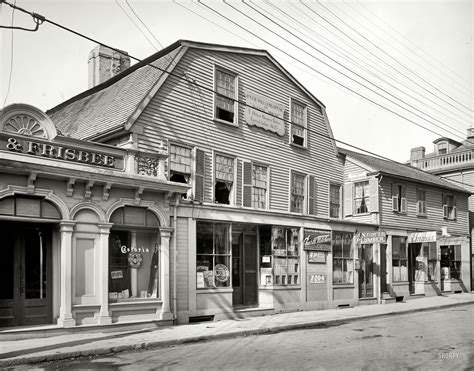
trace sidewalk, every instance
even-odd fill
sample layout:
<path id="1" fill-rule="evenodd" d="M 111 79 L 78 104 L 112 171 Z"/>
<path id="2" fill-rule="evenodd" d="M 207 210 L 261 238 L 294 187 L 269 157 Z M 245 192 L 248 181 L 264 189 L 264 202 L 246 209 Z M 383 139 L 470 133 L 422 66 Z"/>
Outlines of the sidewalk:
<path id="1" fill-rule="evenodd" d="M 395 314 L 401 314 L 440 309 L 464 305 L 474 304 L 474 293 L 463 293 L 443 296 L 427 297 L 419 298 L 397 303 L 357 306 L 352 308 L 294 312 L 232 320 L 226 320 L 168 327 L 151 327 L 132 330 L 130 327 L 125 328 L 114 325 L 99 329 L 91 327 L 89 331 L 65 331 L 57 335 L 47 334 L 40 338 L 36 337 L 15 336 L 12 332 L 0 331 L 0 367 L 65 359 L 73 357 L 103 355 L 110 353 L 157 347 L 165 347 L 180 344 L 282 331 L 300 328 L 325 327 L 353 321 Z"/>

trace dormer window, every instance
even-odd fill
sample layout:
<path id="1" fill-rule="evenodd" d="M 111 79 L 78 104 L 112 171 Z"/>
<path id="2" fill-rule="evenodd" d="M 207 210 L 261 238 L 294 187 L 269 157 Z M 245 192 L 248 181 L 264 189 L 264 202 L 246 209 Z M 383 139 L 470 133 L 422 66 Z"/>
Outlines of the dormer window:
<path id="1" fill-rule="evenodd" d="M 443 155 L 448 153 L 448 143 L 446 142 L 439 142 L 437 146 L 438 155 Z"/>

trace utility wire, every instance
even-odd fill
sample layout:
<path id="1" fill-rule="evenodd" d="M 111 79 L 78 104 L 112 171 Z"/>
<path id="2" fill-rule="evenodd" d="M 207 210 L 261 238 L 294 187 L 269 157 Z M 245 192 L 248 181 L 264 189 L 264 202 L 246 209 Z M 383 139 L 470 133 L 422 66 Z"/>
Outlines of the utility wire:
<path id="1" fill-rule="evenodd" d="M 414 58 L 403 50 L 395 47 L 394 43 L 385 43 L 389 46 L 398 52 L 421 68 L 430 75 L 433 72 L 427 69 L 427 65 L 429 64 L 437 69 L 439 68 L 435 66 L 429 61 L 434 57 L 428 58 L 424 58 L 414 52 L 410 50 L 413 55 L 414 55 L 422 61 L 422 64 Z M 344 5 L 349 5 L 352 11 L 363 17 L 365 22 L 369 22 L 373 26 L 374 26 L 387 35 L 398 44 L 402 46 L 405 50 L 410 48 L 406 45 L 404 45 L 401 41 L 393 36 L 364 14 L 358 9 L 351 4 L 351 2 L 345 2 Z M 448 76 L 443 73 L 439 75 L 440 80 L 444 77 L 444 83 L 469 98 L 472 96 L 472 91 L 468 88 L 462 86 L 462 88 L 470 92 L 463 91 L 457 86 L 451 85 L 452 82 L 456 82 L 459 86 L 459 82 L 454 81 L 451 79 L 447 79 Z M 332 5 L 336 7 L 338 11 L 348 16 L 349 16 L 346 12 L 342 11 L 340 7 L 333 3 Z M 376 32 L 372 32 L 372 35 L 382 42 L 387 42 L 379 37 Z M 371 32 L 365 25 L 360 22 L 355 22 L 360 26 Z"/>
<path id="2" fill-rule="evenodd" d="M 145 38 L 153 48 L 157 51 L 159 50 L 153 43 L 148 36 L 143 31 L 139 26 L 133 19 L 126 11 L 119 2 L 118 0 L 114 0 L 118 7 L 119 6 L 122 11 L 134 25 Z"/>
<path id="3" fill-rule="evenodd" d="M 317 57 L 300 47 L 289 41 L 280 35 L 261 23 L 225 1 L 225 4 L 244 16 L 280 38 L 286 42 L 297 48 L 301 51 L 339 73 L 345 77 L 358 84 L 375 94 L 404 109 L 412 114 L 429 123 L 458 137 L 460 136 L 451 132 L 443 127 L 404 107 L 401 107 L 399 103 L 389 98 L 383 96 L 375 90 L 360 82 L 346 73 L 336 69 L 328 63 Z M 385 89 L 378 86 L 368 80 L 359 74 L 351 70 L 321 51 L 316 49 L 310 44 L 300 38 L 300 40 L 323 55 L 344 68 L 375 87 L 380 90 L 400 101 L 406 105 L 439 122 L 443 125 L 445 125 L 445 123 L 428 114 L 421 111 L 412 105 L 402 100 Z M 294 36 L 294 34 L 284 28 L 267 16 L 262 14 L 266 19 L 274 23 L 287 32 Z M 248 6 L 248 3 L 243 2 Z"/>
<path id="4" fill-rule="evenodd" d="M 277 22 L 244 1 L 241 1 L 246 5 L 265 18 L 305 44 L 317 52 L 323 55 L 340 66 L 367 82 L 376 88 L 379 89 L 390 96 L 421 113 L 445 126 L 449 127 L 455 131 L 464 135 L 464 133 L 440 120 L 414 106 L 388 91 L 347 67 L 324 52 L 318 49 L 294 33 L 282 26 L 281 23 Z M 297 46 L 292 42 L 284 38 L 280 35 L 269 29 L 251 17 L 244 13 L 240 13 L 281 38 L 292 45 L 321 62 L 345 76 L 358 83 L 376 94 L 381 95 L 363 84 L 355 80 L 324 62 L 319 59 L 305 50 Z M 426 104 L 409 93 L 402 91 L 394 85 L 384 79 L 380 78 L 383 81 L 400 92 L 409 96 L 423 104 Z M 409 110 L 407 110 L 411 113 L 440 128 L 443 128 L 429 120 L 428 120 Z M 444 129 L 453 135 L 458 136 L 460 135 L 445 129 Z M 389 100 L 392 103 L 399 105 L 399 104 L 385 97 L 382 98 Z"/>
<path id="5" fill-rule="evenodd" d="M 459 79 L 458 83 L 460 85 L 459 81 L 461 81 L 465 84 L 464 88 L 472 92 L 472 87 L 468 87 L 467 83 L 464 78 L 459 75 L 454 71 L 440 61 L 438 60 L 428 53 L 418 45 L 415 44 L 401 33 L 391 26 L 381 18 L 371 11 L 358 0 L 357 0 L 358 4 L 374 17 L 377 18 L 380 22 L 407 41 L 414 47 L 412 48 L 408 47 L 411 51 L 420 52 L 424 53 L 428 58 L 425 58 L 427 62 L 434 66 L 431 62 L 432 60 L 436 60 L 438 63 L 449 71 Z M 400 43 L 401 42 L 391 36 L 393 39 Z M 379 29 L 383 29 L 381 27 L 377 26 Z M 384 31 L 388 34 L 388 32 Z"/>
<path id="6" fill-rule="evenodd" d="M 409 166 L 385 157 L 337 139 L 331 136 L 307 128 L 308 131 L 318 136 L 326 138 L 358 150 L 399 165 Z M 43 17 L 44 21 L 56 26 L 57 27 L 94 43 L 99 44 L 121 53 L 121 50 L 113 47 L 71 29 L 46 18 Z M 194 81 L 191 81 L 165 69 L 161 68 L 150 63 L 144 63 L 144 65 L 157 69 L 165 73 L 178 79 L 183 80 L 207 91 L 218 94 L 214 89 L 199 84 Z M 257 111 L 259 111 L 273 117 L 277 118 L 281 120 L 282 118 L 255 107 L 247 105 L 246 103 L 239 100 L 228 98 L 244 106 L 248 106 Z M 29 15 L 33 16 L 33 13 L 17 7 L 15 8 Z M 133 59 L 139 62 L 143 62 L 143 61 L 131 55 L 129 55 L 131 59 Z M 397 114 L 399 116 L 409 121 L 409 119 Z M 294 124 L 290 120 L 284 120 L 292 124 Z M 439 134 L 428 129 L 426 129 L 438 135 Z M 8 4 L 5 0 L 2 1 Z"/>
<path id="7" fill-rule="evenodd" d="M 160 42 L 150 30 L 147 26 L 138 15 L 135 11 L 131 5 L 128 1 L 129 0 L 125 0 L 126 3 L 135 16 L 141 23 L 153 38 L 157 43 L 160 47 L 162 49 L 164 48 L 162 44 Z"/>
<path id="8" fill-rule="evenodd" d="M 351 26 L 346 23 L 321 3 L 317 4 L 324 8 L 332 14 L 345 25 L 351 29 L 365 40 L 374 46 L 384 54 L 388 56 L 391 59 L 398 65 L 409 72 L 414 73 L 405 66 L 401 64 L 394 58 L 390 54 L 386 52 L 363 35 Z M 471 108 L 457 101 L 450 96 L 448 94 L 444 93 L 435 86 L 425 79 L 415 74 L 413 74 L 442 94 L 446 96 L 454 102 L 471 112 L 473 111 Z M 354 40 L 351 36 L 344 32 L 338 27 L 333 25 L 332 23 L 308 6 L 301 0 L 300 1 L 301 5 L 302 4 L 312 12 L 330 24 L 359 45 L 362 46 L 358 42 Z M 434 95 L 432 91 L 422 86 L 413 80 L 414 79 L 409 78 L 409 80 L 413 82 L 419 86 L 424 90 L 430 94 Z M 452 104 L 445 100 L 437 97 L 439 99 L 450 105 L 455 108 Z M 382 59 L 377 57 L 380 60 L 387 65 L 387 62 Z M 404 73 L 403 76 L 408 77 Z"/>
<path id="9" fill-rule="evenodd" d="M 10 68 L 7 89 L 3 105 L 3 107 L 5 107 L 8 97 L 10 90 L 12 77 L 13 65 L 14 45 L 14 32 L 12 28 L 11 33 L 11 48 L 10 53 L 11 51 L 10 62 Z M 11 27 L 13 28 L 15 9 L 15 8 L 12 9 L 11 20 Z M 16 0 L 14 0 L 14 6 L 16 6 Z"/>
<path id="10" fill-rule="evenodd" d="M 401 90 L 379 74 L 372 71 L 373 70 L 383 74 L 387 75 L 389 71 L 381 71 L 378 67 L 371 64 L 366 60 L 362 62 L 355 56 L 347 50 L 345 52 L 334 47 L 334 43 L 323 35 L 317 32 L 312 28 L 305 25 L 299 20 L 292 16 L 288 11 L 284 11 L 271 3 L 267 1 L 265 3 L 283 15 L 284 17 L 294 21 L 294 24 L 299 24 L 311 33 L 317 36 L 317 39 L 299 30 L 288 22 L 272 13 L 260 6 L 255 1 L 253 4 L 262 11 L 266 11 L 279 22 L 289 27 L 318 44 L 331 51 L 336 55 L 347 62 L 355 64 L 361 70 L 389 85 L 400 91 Z M 448 113 L 443 112 L 440 110 L 431 106 L 410 94 L 406 92 L 403 92 L 408 96 L 449 119 L 458 123 L 464 125 L 466 120 L 463 117 L 461 121 L 457 121 L 455 117 L 451 117 L 447 114 L 449 113 L 457 117 L 461 118 L 457 113 L 450 111 L 444 107 L 444 108 Z M 395 81 L 393 76 L 387 76 L 403 87 L 409 91 L 412 89 L 400 81 Z M 428 97 L 423 97 L 437 106 L 439 106 L 439 104 Z M 459 130 L 447 124 L 445 125 L 455 130 Z M 371 70 L 366 67 L 367 63 L 371 66 Z M 327 42 L 323 44 L 322 39 Z M 295 9 L 300 12 L 298 8 Z"/>

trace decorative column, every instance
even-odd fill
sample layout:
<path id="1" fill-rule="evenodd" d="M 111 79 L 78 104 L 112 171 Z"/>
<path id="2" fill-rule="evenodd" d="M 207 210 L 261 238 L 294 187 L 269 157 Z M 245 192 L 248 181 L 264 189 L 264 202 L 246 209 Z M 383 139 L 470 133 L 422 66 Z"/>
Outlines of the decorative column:
<path id="1" fill-rule="evenodd" d="M 170 310 L 170 268 L 169 251 L 170 253 L 169 245 L 171 234 L 173 230 L 172 228 L 160 228 L 161 245 L 160 248 L 160 294 L 162 302 L 162 307 L 161 320 L 172 320 L 173 316 Z"/>
<path id="2" fill-rule="evenodd" d="M 131 296 L 133 297 L 137 297 L 138 295 L 138 271 L 137 266 L 130 264 L 131 280 Z M 135 251 L 133 250 L 136 249 L 137 245 L 136 240 L 137 242 L 137 232 L 135 231 L 131 231 L 131 241 L 130 245 L 131 251 Z"/>
<path id="3" fill-rule="evenodd" d="M 59 326 L 66 327 L 72 327 L 76 325 L 75 319 L 72 316 L 72 235 L 76 222 L 70 221 L 64 221 L 60 223 L 60 238 L 61 242 L 60 251 L 60 302 L 59 317 L 57 322 Z"/>
<path id="4" fill-rule="evenodd" d="M 100 236 L 99 237 L 99 291 L 100 311 L 98 320 L 98 324 L 109 324 L 113 322 L 109 312 L 108 284 L 109 264 L 109 241 L 110 229 L 113 223 L 100 223 L 98 224 Z"/>

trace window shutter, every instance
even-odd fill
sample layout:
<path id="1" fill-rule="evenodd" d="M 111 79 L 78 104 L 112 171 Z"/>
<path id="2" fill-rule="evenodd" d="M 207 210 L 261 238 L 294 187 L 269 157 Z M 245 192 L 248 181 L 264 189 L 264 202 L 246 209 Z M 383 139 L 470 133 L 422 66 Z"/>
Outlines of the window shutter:
<path id="1" fill-rule="evenodd" d="M 447 205 L 443 205 L 443 216 L 444 218 L 448 218 L 448 209 Z"/>
<path id="2" fill-rule="evenodd" d="M 378 180 L 377 178 L 373 178 L 369 180 L 369 212 L 379 212 L 379 208 L 378 187 Z"/>
<path id="3" fill-rule="evenodd" d="M 461 261 L 461 245 L 454 245 L 454 260 L 457 261 Z"/>
<path id="4" fill-rule="evenodd" d="M 399 211 L 398 208 L 398 197 L 396 196 L 392 196 L 392 210 L 397 212 Z"/>
<path id="5" fill-rule="evenodd" d="M 252 163 L 250 162 L 244 161 L 243 164 L 243 186 L 242 205 L 245 207 L 251 207 L 252 205 Z"/>
<path id="6" fill-rule="evenodd" d="M 308 180 L 308 214 L 311 215 L 316 215 L 315 200 L 315 188 L 316 188 L 314 176 L 309 175 Z"/>
<path id="7" fill-rule="evenodd" d="M 202 150 L 196 148 L 195 153 L 195 171 L 194 194 L 194 200 L 203 202 L 204 198 L 204 188 L 205 166 L 205 152 Z"/>
<path id="8" fill-rule="evenodd" d="M 236 205 L 242 205 L 242 162 L 241 160 L 237 160 L 237 168 L 236 187 Z"/>
<path id="9" fill-rule="evenodd" d="M 456 219 L 457 219 L 457 209 L 456 196 L 453 196 L 453 218 Z"/>
<path id="10" fill-rule="evenodd" d="M 403 213 L 406 213 L 407 211 L 407 200 L 406 198 L 402 198 L 401 201 L 401 210 L 399 210 Z"/>
<path id="11" fill-rule="evenodd" d="M 407 211 L 407 205 L 406 190 L 406 186 L 404 185 L 402 186 L 401 187 L 401 196 L 400 194 L 401 200 L 401 210 L 399 210 L 403 213 L 406 213 Z"/>
<path id="12" fill-rule="evenodd" d="M 344 184 L 344 190 L 343 188 L 344 196 L 344 216 L 349 216 L 353 214 L 353 184 L 349 182 Z"/>

